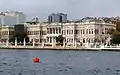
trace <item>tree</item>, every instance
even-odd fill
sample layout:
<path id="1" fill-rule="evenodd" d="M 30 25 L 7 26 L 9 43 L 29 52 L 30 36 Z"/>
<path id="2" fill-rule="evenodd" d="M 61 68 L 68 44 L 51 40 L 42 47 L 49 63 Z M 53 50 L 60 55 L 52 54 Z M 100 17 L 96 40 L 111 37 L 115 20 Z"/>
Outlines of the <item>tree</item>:
<path id="1" fill-rule="evenodd" d="M 111 29 L 107 32 L 112 35 L 111 43 L 114 44 L 120 44 L 120 32 L 117 30 Z"/>
<path id="2" fill-rule="evenodd" d="M 120 20 L 115 20 L 111 22 L 114 24 L 116 24 L 116 30 L 119 31 L 120 31 Z"/>
<path id="3" fill-rule="evenodd" d="M 109 29 L 108 32 L 109 34 L 113 35 L 115 33 L 115 29 Z"/>
<path id="4" fill-rule="evenodd" d="M 11 37 L 9 41 L 11 42 L 15 42 L 15 38 L 17 37 L 17 42 L 22 42 L 23 44 L 24 40 L 25 37 L 25 40 L 28 44 L 29 40 L 29 37 L 25 34 L 19 35 L 21 34 L 15 34 L 12 38 Z"/>
<path id="5" fill-rule="evenodd" d="M 111 43 L 116 44 L 120 44 L 120 35 L 116 35 L 111 39 Z"/>
<path id="6" fill-rule="evenodd" d="M 56 42 L 62 44 L 63 44 L 64 37 L 61 35 L 60 35 L 56 38 Z"/>
<path id="7" fill-rule="evenodd" d="M 111 35 L 112 35 L 111 43 L 114 44 L 120 44 L 120 20 L 113 20 L 112 23 L 115 24 L 116 24 L 116 30 L 112 29 L 111 29 L 107 32 Z"/>

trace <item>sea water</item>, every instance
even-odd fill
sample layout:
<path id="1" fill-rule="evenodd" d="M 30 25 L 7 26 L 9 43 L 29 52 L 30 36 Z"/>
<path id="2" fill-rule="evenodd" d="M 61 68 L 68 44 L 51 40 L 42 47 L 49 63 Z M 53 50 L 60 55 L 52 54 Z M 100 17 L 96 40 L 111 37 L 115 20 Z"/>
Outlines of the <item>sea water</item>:
<path id="1" fill-rule="evenodd" d="M 103 52 L 95 51 L 97 52 L 81 51 L 56 51 L 44 50 L 46 51 L 41 50 L 37 51 L 39 50 L 2 50 L 1 48 L 0 53 L 0 75 L 120 75 L 120 53 L 118 52 Z M 33 58 L 37 56 L 38 58 L 39 56 L 40 62 L 38 63 L 33 63 Z"/>

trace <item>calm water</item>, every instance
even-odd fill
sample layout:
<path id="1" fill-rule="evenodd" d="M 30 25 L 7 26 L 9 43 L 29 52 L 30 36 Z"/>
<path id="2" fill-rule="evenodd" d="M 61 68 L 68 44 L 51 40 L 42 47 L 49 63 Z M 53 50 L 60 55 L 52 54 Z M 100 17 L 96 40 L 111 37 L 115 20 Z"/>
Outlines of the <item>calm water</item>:
<path id="1" fill-rule="evenodd" d="M 11 50 L 13 51 L 7 50 L 0 50 L 0 75 L 120 75 L 120 53 L 118 52 L 87 52 L 69 51 L 23 51 Z M 33 63 L 32 60 L 34 56 L 38 56 L 40 59 L 41 63 Z"/>

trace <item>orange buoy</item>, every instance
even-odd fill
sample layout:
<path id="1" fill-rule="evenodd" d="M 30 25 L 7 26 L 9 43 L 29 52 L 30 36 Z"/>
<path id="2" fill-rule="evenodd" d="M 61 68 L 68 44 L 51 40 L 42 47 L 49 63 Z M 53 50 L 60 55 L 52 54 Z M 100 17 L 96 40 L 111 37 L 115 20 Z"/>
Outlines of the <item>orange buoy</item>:
<path id="1" fill-rule="evenodd" d="M 39 63 L 39 58 L 38 57 L 34 57 L 33 60 L 34 63 Z"/>

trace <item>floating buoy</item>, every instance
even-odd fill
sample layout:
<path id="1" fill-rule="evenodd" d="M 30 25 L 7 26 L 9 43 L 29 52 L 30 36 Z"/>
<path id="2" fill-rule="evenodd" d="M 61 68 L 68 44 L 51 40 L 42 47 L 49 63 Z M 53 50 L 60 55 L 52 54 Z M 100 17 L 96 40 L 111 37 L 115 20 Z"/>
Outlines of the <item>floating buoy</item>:
<path id="1" fill-rule="evenodd" d="M 33 60 L 34 63 L 39 63 L 39 58 L 38 57 L 34 57 Z"/>

